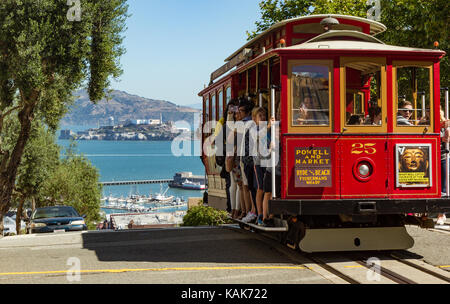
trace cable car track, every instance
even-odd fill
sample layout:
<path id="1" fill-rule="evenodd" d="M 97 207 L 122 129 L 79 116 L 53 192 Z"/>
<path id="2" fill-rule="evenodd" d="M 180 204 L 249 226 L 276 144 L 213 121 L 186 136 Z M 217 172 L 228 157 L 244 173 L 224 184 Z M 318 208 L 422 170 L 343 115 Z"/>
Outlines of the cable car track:
<path id="1" fill-rule="evenodd" d="M 391 253 L 390 256 L 398 261 L 411 267 L 415 268 L 419 270 L 435 277 L 444 281 L 448 283 L 450 283 L 450 278 L 442 274 L 440 274 L 436 272 L 426 268 L 425 267 L 411 262 L 404 258 L 397 256 L 399 255 L 395 253 Z"/>
<path id="2" fill-rule="evenodd" d="M 428 229 L 428 230 L 437 232 L 446 234 L 450 234 L 450 230 L 445 228 L 434 227 L 436 228 Z"/>
<path id="3" fill-rule="evenodd" d="M 331 274 L 350 284 L 376 284 L 380 283 L 397 284 L 450 284 L 450 273 L 417 259 L 408 260 L 408 258 L 399 252 L 365 252 L 361 253 L 349 252 L 341 252 L 321 254 L 300 252 L 298 248 L 282 244 L 283 248 L 287 249 L 299 257 L 309 260 L 311 265 L 316 265 Z M 274 241 L 279 244 L 281 239 L 277 234 L 265 232 L 246 225 L 241 225 L 240 231 L 244 231 L 248 233 L 255 233 L 262 239 Z M 379 278 L 372 281 L 368 280 L 368 274 L 379 274 Z M 380 260 L 380 265 L 376 265 L 369 261 L 373 258 Z M 304 266 L 314 271 L 314 267 Z M 356 273 L 355 269 L 358 269 L 359 278 Z"/>

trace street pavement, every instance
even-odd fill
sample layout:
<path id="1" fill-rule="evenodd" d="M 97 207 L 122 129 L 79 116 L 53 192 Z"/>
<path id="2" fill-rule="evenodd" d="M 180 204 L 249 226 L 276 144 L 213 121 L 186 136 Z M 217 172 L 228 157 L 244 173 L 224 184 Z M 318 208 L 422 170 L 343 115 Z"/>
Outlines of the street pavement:
<path id="1" fill-rule="evenodd" d="M 226 284 L 299 284 L 303 283 L 326 284 L 331 282 L 319 273 L 302 266 L 303 261 L 296 255 L 291 255 L 279 244 L 257 237 L 252 233 L 226 228 L 211 228 L 185 228 L 138 231 L 70 233 L 45 235 L 30 235 L 4 238 L 0 240 L 0 284 L 11 283 L 62 284 L 66 283 L 97 284 Z"/>
<path id="2" fill-rule="evenodd" d="M 225 227 L 177 228 L 165 229 L 120 231 L 114 232 L 93 231 L 89 232 L 31 235 L 0 238 L 0 284 L 14 283 L 19 284 L 196 284 L 321 284 L 342 283 L 339 279 L 331 275 L 299 254 L 276 242 L 251 232 L 241 230 L 231 226 Z M 448 249 L 450 245 L 449 233 L 432 231 L 408 226 L 408 231 L 415 239 L 415 246 L 408 251 L 413 258 L 423 259 L 428 263 L 449 270 L 450 258 Z"/>
<path id="3" fill-rule="evenodd" d="M 442 269 L 450 271 L 450 231 L 440 231 L 423 229 L 416 226 L 407 226 L 407 231 L 413 238 L 415 242 L 414 246 L 408 250 L 408 252 L 416 255 L 424 260 L 425 262 L 434 266 L 441 267 Z"/>

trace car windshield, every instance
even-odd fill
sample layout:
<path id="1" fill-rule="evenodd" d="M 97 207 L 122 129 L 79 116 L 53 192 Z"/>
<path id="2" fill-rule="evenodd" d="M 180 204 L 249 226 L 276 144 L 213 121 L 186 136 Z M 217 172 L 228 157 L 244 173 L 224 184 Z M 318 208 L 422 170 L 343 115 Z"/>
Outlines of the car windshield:
<path id="1" fill-rule="evenodd" d="M 71 207 L 55 207 L 53 208 L 49 208 L 37 209 L 34 214 L 32 218 L 35 219 L 51 218 L 72 217 L 79 217 L 79 214 Z"/>

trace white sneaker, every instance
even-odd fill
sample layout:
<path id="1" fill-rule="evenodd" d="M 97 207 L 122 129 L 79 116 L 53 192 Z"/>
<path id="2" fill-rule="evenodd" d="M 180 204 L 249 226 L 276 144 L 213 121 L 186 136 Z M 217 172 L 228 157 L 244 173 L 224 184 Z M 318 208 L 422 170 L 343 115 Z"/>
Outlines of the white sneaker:
<path id="1" fill-rule="evenodd" d="M 444 213 L 442 216 L 438 218 L 437 223 L 437 225 L 444 225 L 446 221 L 446 217 Z"/>
<path id="2" fill-rule="evenodd" d="M 243 222 L 248 223 L 254 221 L 257 217 L 257 215 L 251 212 L 249 212 L 248 216 L 242 220 Z"/>
<path id="3" fill-rule="evenodd" d="M 250 213 L 248 213 L 240 220 L 244 222 L 248 219 L 248 218 L 250 215 Z"/>
<path id="4" fill-rule="evenodd" d="M 248 212 L 244 218 L 241 220 L 244 222 L 248 222 L 249 218 L 250 218 L 252 213 L 250 212 Z"/>

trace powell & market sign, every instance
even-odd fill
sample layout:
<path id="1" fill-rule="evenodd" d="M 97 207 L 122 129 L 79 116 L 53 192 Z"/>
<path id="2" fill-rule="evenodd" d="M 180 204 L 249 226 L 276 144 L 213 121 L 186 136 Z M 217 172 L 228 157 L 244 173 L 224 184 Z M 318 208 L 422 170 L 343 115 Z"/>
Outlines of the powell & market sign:
<path id="1" fill-rule="evenodd" d="M 295 153 L 295 187 L 299 188 L 308 187 L 332 187 L 332 174 L 331 151 L 331 147 L 316 147 L 312 148 L 308 147 L 302 147 L 300 148 L 296 148 Z"/>

